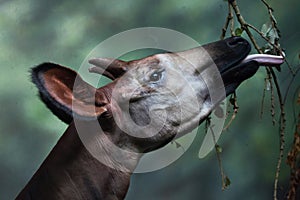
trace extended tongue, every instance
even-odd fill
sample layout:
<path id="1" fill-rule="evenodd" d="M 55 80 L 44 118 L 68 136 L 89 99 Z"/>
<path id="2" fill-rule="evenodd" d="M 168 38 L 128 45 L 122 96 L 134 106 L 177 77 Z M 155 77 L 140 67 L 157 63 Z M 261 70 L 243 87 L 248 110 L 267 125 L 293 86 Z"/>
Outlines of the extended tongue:
<path id="1" fill-rule="evenodd" d="M 251 54 L 253 55 L 248 55 L 242 62 L 242 63 L 246 63 L 252 61 L 254 61 L 258 62 L 259 65 L 271 66 L 272 65 L 279 65 L 283 63 L 284 62 L 284 58 L 283 56 L 279 56 L 264 54 Z"/>

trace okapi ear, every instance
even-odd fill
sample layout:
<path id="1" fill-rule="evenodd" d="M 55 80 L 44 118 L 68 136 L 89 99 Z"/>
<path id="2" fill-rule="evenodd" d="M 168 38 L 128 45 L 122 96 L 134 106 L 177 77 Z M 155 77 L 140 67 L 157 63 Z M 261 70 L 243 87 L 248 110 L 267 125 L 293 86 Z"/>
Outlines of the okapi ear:
<path id="1" fill-rule="evenodd" d="M 128 62 L 123 61 L 121 60 L 110 58 L 93 58 L 89 60 L 90 65 L 91 64 L 95 66 L 89 68 L 89 71 L 95 73 L 102 74 L 107 77 L 113 80 L 120 77 L 121 76 L 128 70 Z"/>
<path id="2" fill-rule="evenodd" d="M 68 68 L 52 63 L 44 63 L 32 69 L 32 80 L 38 88 L 40 96 L 42 100 L 46 105 L 57 117 L 63 121 L 69 124 L 73 120 L 73 116 L 86 120 L 98 118 L 102 114 L 107 111 L 105 107 L 106 101 L 105 95 L 100 95 L 95 88 L 84 81 L 82 79 L 76 72 Z"/>

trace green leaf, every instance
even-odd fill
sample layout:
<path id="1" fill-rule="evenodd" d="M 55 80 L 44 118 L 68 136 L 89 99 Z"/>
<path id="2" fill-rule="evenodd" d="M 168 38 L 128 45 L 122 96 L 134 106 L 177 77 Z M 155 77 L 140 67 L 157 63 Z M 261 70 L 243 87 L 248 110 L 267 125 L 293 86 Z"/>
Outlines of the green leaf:
<path id="1" fill-rule="evenodd" d="M 272 28 L 269 33 L 268 35 L 270 39 L 270 40 L 272 43 L 273 45 L 278 38 L 279 40 L 279 35 L 277 31 L 275 30 L 277 29 Z"/>
<path id="2" fill-rule="evenodd" d="M 273 45 L 277 39 L 278 40 L 280 37 L 280 36 L 277 30 L 272 25 L 272 23 L 268 22 L 264 24 L 263 25 L 261 29 L 261 33 L 262 32 L 264 36 L 268 38 Z"/>
<path id="3" fill-rule="evenodd" d="M 223 150 L 222 147 L 217 144 L 216 144 L 215 148 L 216 148 L 217 153 L 222 153 Z"/>
<path id="4" fill-rule="evenodd" d="M 265 23 L 265 24 L 262 25 L 261 32 L 262 32 L 264 36 L 268 36 L 267 35 L 270 30 L 270 24 Z"/>
<path id="5" fill-rule="evenodd" d="M 230 186 L 231 182 L 231 181 L 227 175 L 225 178 L 225 187 L 226 187 Z"/>
<path id="6" fill-rule="evenodd" d="M 237 36 L 241 36 L 243 32 L 243 29 L 241 28 L 236 28 L 235 31 L 235 35 Z"/>

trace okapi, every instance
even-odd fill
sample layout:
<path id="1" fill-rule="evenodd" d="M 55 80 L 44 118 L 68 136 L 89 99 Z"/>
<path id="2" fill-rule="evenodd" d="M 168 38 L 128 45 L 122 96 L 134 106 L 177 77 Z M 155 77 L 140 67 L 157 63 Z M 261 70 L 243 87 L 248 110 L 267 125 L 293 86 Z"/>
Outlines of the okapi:
<path id="1" fill-rule="evenodd" d="M 111 83 L 99 88 L 95 88 L 87 83 L 74 70 L 52 63 L 44 63 L 32 69 L 32 81 L 37 87 L 41 99 L 55 115 L 69 126 L 53 149 L 34 175 L 17 197 L 18 200 L 31 199 L 68 199 L 106 199 L 110 200 L 124 199 L 128 189 L 131 175 L 138 162 L 142 153 L 155 150 L 165 145 L 174 139 L 177 134 L 181 135 L 189 132 L 198 126 L 226 96 L 233 93 L 242 82 L 255 74 L 260 65 L 279 65 L 284 62 L 282 56 L 260 55 L 254 55 L 248 56 L 251 48 L 249 43 L 245 39 L 238 37 L 232 37 L 227 39 L 207 44 L 203 46 L 180 52 L 156 54 L 145 58 L 128 62 L 116 59 L 96 58 L 89 61 L 93 66 L 89 71 L 99 73 L 112 79 Z M 79 134 L 78 127 L 87 135 L 91 135 L 90 144 L 94 148 L 97 155 L 92 154 L 87 146 L 83 143 Z M 110 151 L 112 144 L 121 150 L 121 154 L 115 155 Z M 142 128 L 138 129 L 138 133 L 130 134 L 131 131 L 135 132 L 128 123 Z M 129 113 L 129 119 L 122 114 L 125 112 Z M 213 101 L 212 94 L 217 94 Z M 221 86 L 215 83 L 221 81 Z M 106 163 L 100 162 L 99 158 Z M 216 71 L 212 70 L 216 66 Z M 101 127 L 101 132 L 97 127 Z"/>

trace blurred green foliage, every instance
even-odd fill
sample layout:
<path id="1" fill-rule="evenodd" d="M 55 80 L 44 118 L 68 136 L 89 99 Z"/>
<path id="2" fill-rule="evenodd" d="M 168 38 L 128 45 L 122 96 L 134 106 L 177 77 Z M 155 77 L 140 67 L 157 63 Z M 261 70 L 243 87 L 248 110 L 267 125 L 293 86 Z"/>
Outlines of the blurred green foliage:
<path id="1" fill-rule="evenodd" d="M 77 69 L 85 57 L 98 43 L 115 34 L 133 28 L 148 26 L 164 27 L 176 30 L 188 35 L 201 43 L 205 43 L 218 40 L 227 14 L 227 5 L 225 1 L 215 0 L 198 1 L 188 0 L 183 1 L 175 0 L 164 1 L 160 0 L 117 0 L 63 1 L 55 0 L 51 1 L 29 0 L 1 0 L 0 5 L 0 65 L 2 70 L 0 74 L 0 200 L 13 199 L 26 183 L 37 169 L 63 132 L 66 126 L 52 115 L 38 99 L 36 89 L 30 81 L 29 71 L 31 67 L 46 61 L 51 61 Z M 197 156 L 204 130 L 202 128 L 190 149 L 175 163 L 161 170 L 145 174 L 137 174 L 133 176 L 127 199 L 170 199 L 174 200 L 187 199 L 270 199 L 273 191 L 273 183 L 279 147 L 278 127 L 272 125 L 272 120 L 269 114 L 270 107 L 269 103 L 270 95 L 267 90 L 263 119 L 260 119 L 260 108 L 265 76 L 263 68 L 253 78 L 245 82 L 238 90 L 239 113 L 229 130 L 221 136 L 222 157 L 224 168 L 231 181 L 230 187 L 225 191 L 221 191 L 221 178 L 215 153 L 211 153 L 206 159 L 199 160 Z M 281 42 L 292 65 L 299 65 L 300 23 L 299 10 L 300 4 L 298 0 L 284 1 L 271 1 L 282 35 Z M 239 1 L 242 13 L 247 20 L 259 28 L 268 21 L 267 9 L 258 1 Z M 287 101 L 287 137 L 286 146 L 290 145 L 294 127 L 293 115 L 294 91 L 299 85 L 299 77 L 296 77 Z M 283 195 L 288 183 L 288 169 L 284 162 L 279 183 L 282 189 L 279 193 Z M 280 83 L 284 92 L 290 78 L 284 65 L 280 78 Z"/>

